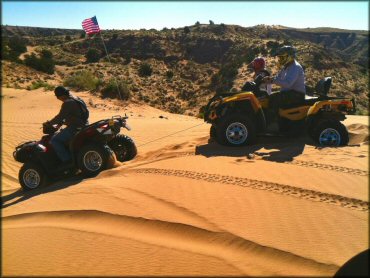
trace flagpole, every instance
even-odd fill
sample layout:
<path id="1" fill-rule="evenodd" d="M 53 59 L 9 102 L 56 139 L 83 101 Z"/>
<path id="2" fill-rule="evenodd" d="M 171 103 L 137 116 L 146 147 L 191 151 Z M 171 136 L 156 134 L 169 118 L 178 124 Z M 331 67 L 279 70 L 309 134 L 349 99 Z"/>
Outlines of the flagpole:
<path id="1" fill-rule="evenodd" d="M 111 63 L 109 55 L 105 44 L 104 41 L 102 34 L 101 34 L 102 32 L 100 31 L 99 33 L 103 43 L 103 45 L 107 55 L 109 63 Z M 118 83 L 114 75 L 113 76 L 113 77 L 115 81 L 119 95 L 121 101 L 122 99 L 121 94 L 120 92 Z"/>
<path id="2" fill-rule="evenodd" d="M 82 26 L 85 31 L 87 34 L 87 35 L 99 33 L 103 43 L 103 45 L 107 55 L 109 63 L 111 63 L 108 51 L 107 50 L 102 34 L 102 31 L 101 31 L 97 21 L 96 16 L 94 16 L 94 17 L 86 19 L 83 21 L 82 22 Z M 113 75 L 117 88 L 119 95 L 121 101 L 122 99 L 121 94 L 119 89 L 119 85 L 114 75 Z"/>

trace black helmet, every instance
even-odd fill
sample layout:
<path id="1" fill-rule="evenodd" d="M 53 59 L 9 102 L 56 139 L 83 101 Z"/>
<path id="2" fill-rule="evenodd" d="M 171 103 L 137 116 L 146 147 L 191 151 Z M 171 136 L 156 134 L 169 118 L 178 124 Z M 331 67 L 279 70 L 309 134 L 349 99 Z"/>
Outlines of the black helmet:
<path id="1" fill-rule="evenodd" d="M 278 62 L 280 66 L 284 66 L 289 63 L 293 61 L 296 56 L 296 49 L 293 47 L 288 45 L 284 45 L 286 46 L 282 46 L 277 52 L 277 55 L 279 59 Z"/>
<path id="2" fill-rule="evenodd" d="M 57 86 L 54 91 L 56 97 L 63 96 L 68 96 L 69 94 L 69 90 L 62 86 Z"/>

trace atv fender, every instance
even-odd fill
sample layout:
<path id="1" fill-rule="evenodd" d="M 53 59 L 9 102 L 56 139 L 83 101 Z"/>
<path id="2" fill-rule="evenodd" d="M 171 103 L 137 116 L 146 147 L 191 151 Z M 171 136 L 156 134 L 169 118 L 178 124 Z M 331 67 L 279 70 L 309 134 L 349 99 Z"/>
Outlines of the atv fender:
<path id="1" fill-rule="evenodd" d="M 352 112 L 355 106 L 354 101 L 345 99 L 332 99 L 330 100 L 324 100 L 316 102 L 313 106 L 310 107 L 307 113 L 308 116 L 316 114 L 322 111 L 325 112 L 334 112 L 342 114 L 342 112 L 349 111 L 347 112 Z"/>
<path id="2" fill-rule="evenodd" d="M 315 129 L 319 122 L 323 121 L 324 120 L 334 120 L 340 122 L 340 121 L 344 121 L 346 118 L 345 114 L 339 112 L 333 111 L 320 111 L 317 113 L 308 115 L 306 119 L 306 124 L 307 130 L 309 135 L 312 135 L 313 130 Z"/>
<path id="3" fill-rule="evenodd" d="M 223 118 L 227 116 L 232 114 L 236 115 L 247 116 L 255 123 L 256 131 L 259 132 L 264 132 L 266 129 L 266 121 L 265 116 L 263 110 L 260 106 L 254 105 L 253 101 L 249 99 L 245 99 L 243 100 L 231 102 L 224 103 L 225 107 L 221 110 L 221 118 Z"/>

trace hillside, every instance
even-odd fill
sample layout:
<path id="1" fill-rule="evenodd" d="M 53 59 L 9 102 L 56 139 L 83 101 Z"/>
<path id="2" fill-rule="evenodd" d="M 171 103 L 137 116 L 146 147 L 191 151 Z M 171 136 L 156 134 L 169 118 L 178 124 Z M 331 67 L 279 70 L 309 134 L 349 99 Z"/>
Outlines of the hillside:
<path id="1" fill-rule="evenodd" d="M 240 88 L 246 80 L 250 80 L 252 75 L 245 67 L 258 54 L 267 58 L 269 68 L 274 75 L 278 70 L 273 55 L 278 47 L 288 43 L 294 45 L 298 52 L 298 59 L 305 69 L 308 92 L 312 92 L 317 81 L 326 76 L 333 76 L 331 95 L 356 97 L 360 113 L 368 113 L 368 32 L 362 31 L 322 28 L 297 29 L 280 26 L 259 25 L 247 28 L 235 25 L 213 24 L 196 24 L 185 28 L 156 30 L 105 30 L 101 33 L 110 56 L 106 56 L 101 37 L 85 38 L 83 30 L 79 30 L 10 26 L 2 26 L 3 49 L 7 49 L 7 42 L 13 38 L 18 38 L 26 44 L 28 50 L 11 61 L 3 61 L 3 86 L 30 89 L 36 87 L 35 82 L 41 86 L 63 83 L 77 72 L 89 71 L 98 79 L 97 84 L 90 92 L 103 96 L 102 90 L 112 77 L 125 84 L 122 88 L 132 102 L 145 102 L 157 108 L 176 113 L 192 115 L 198 115 L 200 109 L 215 92 L 222 92 Z M 56 66 L 54 74 L 46 74 L 25 66 L 23 60 L 26 54 L 34 53 L 38 56 L 44 48 L 50 50 Z M 86 54 L 94 48 L 98 54 L 97 62 L 87 62 Z M 151 68 L 151 72 L 143 73 L 140 69 L 145 65 Z M 71 86 L 75 91 L 80 88 Z"/>

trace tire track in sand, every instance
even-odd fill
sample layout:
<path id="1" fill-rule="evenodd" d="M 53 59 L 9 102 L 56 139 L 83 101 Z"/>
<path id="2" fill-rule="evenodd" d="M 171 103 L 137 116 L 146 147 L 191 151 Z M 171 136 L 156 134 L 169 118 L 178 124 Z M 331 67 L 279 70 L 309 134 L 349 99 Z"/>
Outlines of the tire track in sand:
<path id="1" fill-rule="evenodd" d="M 342 173 L 360 176 L 369 176 L 369 171 L 341 166 L 327 164 L 317 163 L 312 161 L 292 160 L 294 161 L 277 162 L 275 163 L 280 163 L 289 164 L 293 165 L 324 170 L 328 170 Z M 166 155 L 166 152 L 162 152 L 159 157 L 153 157 L 156 159 L 149 160 L 145 162 L 137 165 L 139 166 L 167 159 L 182 157 L 187 156 L 194 156 L 199 155 L 195 153 L 187 151 L 181 152 L 174 152 L 171 156 L 170 154 Z M 262 158 L 263 160 L 271 162 L 276 162 L 268 158 Z M 145 156 L 141 159 L 146 159 L 151 158 L 149 157 Z"/>
<path id="2" fill-rule="evenodd" d="M 326 164 L 323 164 L 310 161 L 292 160 L 294 161 L 289 162 L 285 162 L 283 163 L 290 164 L 306 167 L 315 168 L 328 170 L 355 175 L 362 176 L 368 176 L 370 172 L 363 170 L 357 169 L 339 166 Z"/>
<path id="3" fill-rule="evenodd" d="M 335 205 L 350 209 L 364 211 L 369 211 L 369 202 L 358 199 L 312 190 L 302 188 L 288 185 L 263 181 L 245 178 L 197 172 L 193 171 L 150 168 L 144 168 L 140 169 L 133 169 L 133 172 L 145 174 L 155 174 L 160 175 L 181 177 L 210 182 L 215 182 L 253 188 L 255 189 L 271 191 L 276 193 L 313 201 Z"/>

